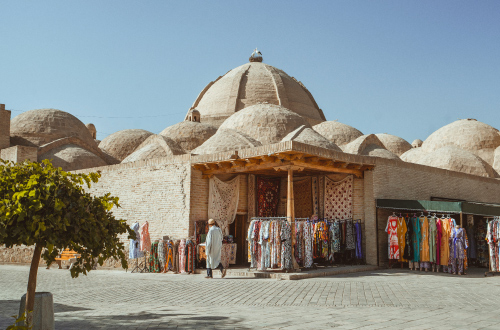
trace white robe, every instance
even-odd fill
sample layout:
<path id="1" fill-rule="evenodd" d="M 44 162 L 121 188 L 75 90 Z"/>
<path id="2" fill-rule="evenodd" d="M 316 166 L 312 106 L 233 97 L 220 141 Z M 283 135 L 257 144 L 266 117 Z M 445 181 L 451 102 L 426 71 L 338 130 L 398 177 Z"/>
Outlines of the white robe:
<path id="1" fill-rule="evenodd" d="M 221 261 L 221 253 L 223 237 L 222 230 L 214 225 L 210 229 L 207 235 L 206 240 L 207 268 L 215 269 Z"/>

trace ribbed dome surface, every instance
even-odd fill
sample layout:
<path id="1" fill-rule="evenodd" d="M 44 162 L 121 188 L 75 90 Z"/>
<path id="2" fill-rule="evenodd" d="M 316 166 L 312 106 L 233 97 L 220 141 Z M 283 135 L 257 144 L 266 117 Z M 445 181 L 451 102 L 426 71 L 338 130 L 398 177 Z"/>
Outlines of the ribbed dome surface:
<path id="1" fill-rule="evenodd" d="M 282 141 L 295 141 L 304 143 L 315 146 L 337 151 L 342 151 L 337 145 L 331 142 L 317 132 L 311 128 L 304 125 L 287 135 Z"/>
<path id="2" fill-rule="evenodd" d="M 145 140 L 154 133 L 141 129 L 126 129 L 114 133 L 108 136 L 100 142 L 99 147 L 102 151 L 111 157 L 114 161 L 114 163 L 123 161 L 124 159 L 136 150 L 138 146 L 142 144 Z"/>
<path id="3" fill-rule="evenodd" d="M 418 162 L 420 164 L 449 170 L 487 177 L 496 177 L 496 173 L 491 166 L 479 157 L 470 152 L 455 146 L 445 146 L 430 153 L 421 158 Z"/>
<path id="4" fill-rule="evenodd" d="M 71 171 L 95 167 L 105 166 L 108 164 L 98 156 L 91 152 L 79 146 L 71 144 L 67 144 L 53 149 L 38 157 L 38 160 L 41 161 L 45 159 L 49 159 L 55 167 L 60 167 L 66 171 Z"/>
<path id="5" fill-rule="evenodd" d="M 342 146 L 342 150 L 347 153 L 377 157 L 399 160 L 400 158 L 395 154 L 385 148 L 385 147 L 378 137 L 374 133 L 369 135 L 364 135 L 347 144 Z"/>
<path id="6" fill-rule="evenodd" d="M 88 144 L 90 146 L 96 146 L 94 139 L 86 126 L 76 117 L 66 112 L 55 109 L 38 109 L 25 112 L 12 119 L 11 124 L 11 145 L 40 146 L 65 137 L 76 137 Z"/>
<path id="7" fill-rule="evenodd" d="M 205 142 L 203 144 L 192 151 L 192 154 L 210 154 L 229 151 L 244 149 L 248 148 L 261 146 L 262 144 L 258 141 L 248 136 L 243 133 L 230 129 L 226 129 L 220 128 L 215 135 L 211 137 Z"/>
<path id="8" fill-rule="evenodd" d="M 211 125 L 193 121 L 184 121 L 168 127 L 163 130 L 159 135 L 165 136 L 170 138 L 174 141 L 187 152 L 191 151 L 202 144 L 217 132 L 217 128 Z"/>
<path id="9" fill-rule="evenodd" d="M 122 163 L 132 162 L 137 161 L 165 157 L 175 155 L 179 155 L 185 153 L 182 149 L 176 142 L 169 138 L 161 135 L 150 135 L 141 145 L 137 147 L 135 151 L 124 159 Z"/>
<path id="10" fill-rule="evenodd" d="M 422 147 L 426 152 L 432 152 L 445 146 L 454 145 L 477 155 L 482 158 L 491 165 L 493 164 L 493 153 L 496 148 L 500 146 L 500 135 L 498 130 L 487 124 L 471 119 L 465 119 L 456 121 L 441 128 L 433 133 L 423 142 Z"/>
<path id="11" fill-rule="evenodd" d="M 319 123 L 325 120 L 323 113 L 308 90 L 299 82 L 281 70 L 269 65 L 258 62 L 251 62 L 235 68 L 205 87 L 192 106 L 201 112 L 202 122 L 218 126 L 229 116 L 243 109 L 261 102 L 266 102 L 285 107 L 307 119 L 311 125 Z"/>
<path id="12" fill-rule="evenodd" d="M 383 133 L 379 133 L 381 134 L 375 134 L 379 139 L 381 141 L 385 148 L 398 156 L 400 156 L 404 153 L 412 148 L 412 146 L 405 140 L 397 136 L 389 134 Z"/>
<path id="13" fill-rule="evenodd" d="M 351 126 L 335 121 L 326 121 L 324 122 L 313 126 L 313 129 L 330 141 L 334 143 L 339 146 L 341 146 L 351 142 L 357 138 L 363 135 L 363 133 Z"/>
<path id="14" fill-rule="evenodd" d="M 289 110 L 281 106 L 266 103 L 264 104 L 257 104 L 249 107 L 237 112 L 227 119 L 220 127 L 220 129 L 232 129 L 242 133 L 260 142 L 264 145 L 280 142 L 286 135 L 303 125 L 310 127 L 308 123 L 304 118 Z"/>

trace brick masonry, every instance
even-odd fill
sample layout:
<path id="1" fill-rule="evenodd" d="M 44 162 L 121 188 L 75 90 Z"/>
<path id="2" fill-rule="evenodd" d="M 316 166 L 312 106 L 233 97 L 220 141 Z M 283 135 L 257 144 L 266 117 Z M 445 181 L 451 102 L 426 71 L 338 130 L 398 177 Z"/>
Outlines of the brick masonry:
<path id="1" fill-rule="evenodd" d="M 5 106 L 4 104 L 0 104 L 0 149 L 2 149 L 10 147 L 10 125 L 11 111 L 7 110 L 5 110 Z"/>

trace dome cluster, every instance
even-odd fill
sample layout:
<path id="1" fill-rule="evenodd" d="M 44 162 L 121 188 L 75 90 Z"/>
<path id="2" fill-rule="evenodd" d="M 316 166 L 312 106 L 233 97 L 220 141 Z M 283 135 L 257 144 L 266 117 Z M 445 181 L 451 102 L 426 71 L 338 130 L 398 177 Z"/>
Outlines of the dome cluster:
<path id="1" fill-rule="evenodd" d="M 96 127 L 92 124 L 86 125 L 69 113 L 54 109 L 43 109 L 28 111 L 14 118 L 11 123 L 11 145 L 38 147 L 38 160 L 49 159 L 66 170 L 72 170 L 186 154 L 209 154 L 237 150 L 288 141 L 294 141 L 334 151 L 419 164 L 488 177 L 498 177 L 500 173 L 500 134 L 498 130 L 486 124 L 470 119 L 456 121 L 437 130 L 424 141 L 418 139 L 410 143 L 399 137 L 388 134 L 364 134 L 355 128 L 337 121 L 327 121 L 311 94 L 303 84 L 279 69 L 263 63 L 261 53 L 253 53 L 250 62 L 234 69 L 210 83 L 203 89 L 186 115 L 185 120 L 166 128 L 158 134 L 140 129 L 128 129 L 116 132 L 100 141 L 96 139 Z"/>

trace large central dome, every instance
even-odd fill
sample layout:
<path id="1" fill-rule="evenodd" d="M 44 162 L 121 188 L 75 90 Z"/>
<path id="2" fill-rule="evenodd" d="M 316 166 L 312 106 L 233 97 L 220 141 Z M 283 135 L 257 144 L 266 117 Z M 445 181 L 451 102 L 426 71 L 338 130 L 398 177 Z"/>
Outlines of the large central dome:
<path id="1" fill-rule="evenodd" d="M 218 127 L 228 117 L 238 111 L 253 105 L 266 102 L 284 107 L 302 116 L 312 125 L 317 124 L 326 120 L 322 111 L 316 103 L 313 97 L 303 84 L 281 70 L 269 65 L 254 60 L 230 71 L 223 76 L 208 84 L 199 95 L 193 105 L 201 113 L 201 121 Z"/>

